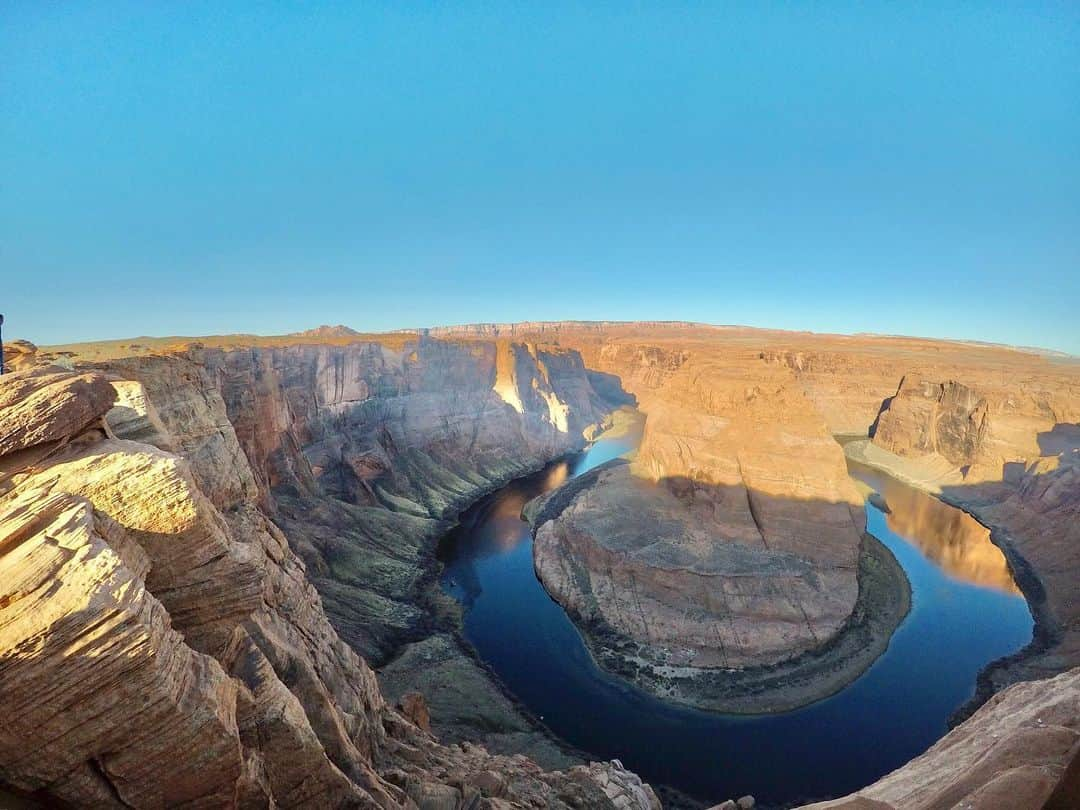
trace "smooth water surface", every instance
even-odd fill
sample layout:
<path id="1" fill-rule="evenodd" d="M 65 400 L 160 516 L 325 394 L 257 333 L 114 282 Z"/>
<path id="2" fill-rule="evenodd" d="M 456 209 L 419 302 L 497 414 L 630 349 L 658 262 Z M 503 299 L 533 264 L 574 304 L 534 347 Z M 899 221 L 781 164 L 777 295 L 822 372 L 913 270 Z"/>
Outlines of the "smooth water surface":
<path id="1" fill-rule="evenodd" d="M 947 730 L 947 717 L 973 694 L 976 675 L 990 661 L 1018 650 L 1031 639 L 1032 617 L 985 529 L 963 512 L 870 470 L 852 465 L 850 472 L 882 493 L 889 505 L 889 515 L 867 503 L 868 530 L 890 548 L 905 569 L 912 585 L 912 611 L 895 634 L 886 653 L 861 677 L 838 694 L 810 706 L 780 715 L 740 716 L 713 714 L 664 702 L 598 669 L 573 624 L 544 590 L 533 572 L 531 534 L 518 515 L 526 501 L 597 465 L 635 449 L 641 429 L 618 437 L 601 437 L 588 451 L 507 486 L 473 508 L 441 546 L 444 588 L 465 605 L 464 634 L 512 692 L 562 738 L 598 759 L 618 758 L 650 783 L 669 785 L 708 802 L 750 793 L 766 806 L 834 796 L 858 789 L 921 753 Z"/>

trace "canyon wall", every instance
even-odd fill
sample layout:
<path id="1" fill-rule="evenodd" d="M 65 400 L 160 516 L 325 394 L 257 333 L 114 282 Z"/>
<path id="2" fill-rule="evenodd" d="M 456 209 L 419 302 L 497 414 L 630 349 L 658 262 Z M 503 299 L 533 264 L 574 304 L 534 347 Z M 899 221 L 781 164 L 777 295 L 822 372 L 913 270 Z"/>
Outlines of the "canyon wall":
<path id="1" fill-rule="evenodd" d="M 772 367 L 759 363 L 744 364 L 697 347 L 676 352 L 632 345 L 607 347 L 602 368 L 619 375 L 647 415 L 643 441 L 631 465 L 607 470 L 548 521 L 536 527 L 535 568 L 548 590 L 585 624 L 602 625 L 610 632 L 637 642 L 632 657 L 651 659 L 661 668 L 731 669 L 774 664 L 826 643 L 845 625 L 858 597 L 858 561 L 865 518 L 861 498 L 848 477 L 842 452 L 797 386 Z"/>
<path id="2" fill-rule="evenodd" d="M 517 415 L 505 424 L 528 436 L 536 463 L 581 439 L 563 438 L 579 417 L 566 402 L 589 391 L 569 384 L 564 401 L 557 392 L 563 362 L 585 380 L 579 360 L 553 353 L 546 379 L 521 380 L 521 405 L 542 399 L 545 409 L 522 414 L 495 394 L 493 403 L 470 379 L 456 397 L 452 380 L 438 378 L 443 348 L 418 347 L 415 356 L 374 357 L 367 346 L 342 351 L 248 352 L 246 358 L 196 348 L 176 354 L 109 361 L 101 373 L 45 367 L 0 377 L 0 433 L 7 442 L 0 463 L 0 698 L 7 719 L 0 733 L 0 781 L 24 795 L 83 806 L 499 807 L 541 803 L 550 806 L 658 806 L 650 789 L 617 765 L 595 764 L 549 774 L 522 757 L 493 756 L 477 746 L 442 746 L 426 731 L 422 700 L 410 699 L 408 717 L 386 704 L 373 671 L 336 632 L 302 562 L 271 515 L 281 508 L 276 491 L 291 499 L 326 488 L 350 497 L 342 508 L 376 510 L 422 522 L 420 534 L 443 518 L 457 494 L 442 481 L 432 488 L 358 473 L 350 463 L 374 448 L 363 441 L 327 451 L 329 427 L 371 397 L 348 369 L 376 369 L 373 380 L 405 417 L 425 408 L 423 394 L 444 385 L 458 403 L 481 401 Z M 463 405 L 438 408 L 438 424 L 424 431 L 378 435 L 389 457 L 443 459 L 486 442 L 469 431 Z M 449 359 L 474 364 L 491 391 L 497 350 L 468 347 Z M 491 455 L 489 476 L 475 478 L 474 494 L 530 462 Z M 246 392 L 259 416 L 232 427 Z M 412 494 L 423 508 L 391 508 Z M 327 559 L 313 540 L 315 562 Z M 532 357 L 537 372 L 548 355 Z M 567 409 L 553 419 L 556 403 Z"/>
<path id="3" fill-rule="evenodd" d="M 858 450 L 867 461 L 881 466 L 967 510 L 992 529 L 992 536 L 1006 551 L 1026 588 L 1038 621 L 1036 639 L 1028 653 L 996 664 L 983 676 L 982 693 L 988 694 L 1013 681 L 1052 675 L 1080 662 L 1080 603 L 1077 599 L 1078 550 L 1080 546 L 1080 385 L 1067 379 L 1054 386 L 1041 379 L 1002 380 L 972 371 L 953 381 L 907 375 L 883 406 L 876 422 L 872 443 Z"/>
<path id="4" fill-rule="evenodd" d="M 690 479 L 709 479 L 708 468 L 731 469 L 738 460 L 746 473 L 743 457 L 764 446 L 761 480 L 747 480 L 748 491 L 798 492 L 800 470 L 829 482 L 833 473 L 819 458 L 806 463 L 805 437 L 833 434 L 873 435 L 873 441 L 847 445 L 859 460 L 870 462 L 965 509 L 993 530 L 992 538 L 1004 549 L 1037 616 L 1036 642 L 1025 654 L 989 671 L 978 695 L 982 699 L 1013 680 L 1055 674 L 1080 663 L 1080 614 L 1074 585 L 1080 570 L 1077 510 L 1080 504 L 1080 363 L 1071 358 L 986 344 L 868 336 L 836 336 L 667 324 L 644 327 L 610 324 L 600 336 L 592 330 L 546 328 L 546 340 L 579 350 L 590 367 L 618 375 L 648 413 L 650 426 L 638 465 L 653 479 L 688 469 Z M 699 387 L 718 388 L 730 423 L 732 410 L 750 415 L 759 401 L 763 416 L 741 435 L 726 422 L 718 440 L 703 423 L 668 432 L 669 409 L 678 421 L 714 404 L 715 395 L 698 392 L 671 410 L 663 400 L 678 397 L 677 370 L 703 357 L 725 370 L 718 385 L 713 370 L 696 372 Z M 723 513 L 738 516 L 744 499 L 736 498 Z M 724 374 L 742 385 L 727 386 Z M 786 433 L 805 438 L 791 442 Z M 767 378 L 762 366 L 776 372 Z"/>
<path id="5" fill-rule="evenodd" d="M 148 393 L 170 433 L 204 473 L 201 482 L 223 508 L 242 495 L 253 498 L 288 533 L 341 636 L 368 659 L 380 663 L 404 640 L 421 635 L 431 619 L 423 602 L 435 542 L 459 511 L 484 493 L 584 444 L 584 431 L 603 420 L 611 406 L 593 390 L 578 354 L 563 350 L 538 351 L 528 345 L 507 342 L 457 343 L 419 338 L 396 346 L 362 341 L 342 346 L 308 345 L 238 349 L 196 348 L 176 355 L 110 360 L 101 367 L 137 379 Z M 222 429 L 228 425 L 249 464 L 242 480 L 232 473 L 235 449 L 223 445 Z"/>
<path id="6" fill-rule="evenodd" d="M 8 720 L 0 731 L 0 782 L 23 794 L 80 805 L 123 806 L 657 806 L 651 790 L 616 764 L 594 764 L 551 773 L 520 755 L 493 753 L 464 740 L 489 739 L 495 751 L 534 750 L 558 758 L 454 640 L 455 608 L 434 588 L 433 544 L 462 508 L 490 489 L 582 444 L 582 434 L 631 393 L 649 419 L 635 463 L 604 468 L 567 497 L 537 531 L 537 567 L 546 584 L 580 619 L 589 611 L 623 639 L 644 640 L 653 665 L 765 668 L 836 637 L 858 606 L 866 561 L 861 510 L 831 433 L 875 434 L 856 446 L 860 457 L 958 503 L 991 528 L 1039 615 L 1034 648 L 988 672 L 979 689 L 983 699 L 1015 680 L 1052 676 L 1080 663 L 1076 608 L 1080 365 L 999 347 L 895 338 L 849 338 L 658 323 L 482 326 L 374 338 L 341 331 L 268 339 L 149 340 L 53 351 L 44 359 L 22 345 L 15 358 L 21 371 L 0 380 L 0 703 Z M 837 807 L 938 807 L 966 799 L 989 808 L 1002 791 L 1035 802 L 1061 788 L 1075 751 L 1079 711 L 1074 673 L 1007 688 L 918 760 Z M 489 713 L 449 726 L 407 690 L 424 669 L 448 673 L 472 690 L 458 701 L 496 703 L 514 734 L 491 734 Z M 394 709 L 365 658 L 392 670 Z M 429 723 L 461 744 L 441 745 L 425 729 Z M 77 366 L 75 372 L 40 365 L 46 358 Z"/>

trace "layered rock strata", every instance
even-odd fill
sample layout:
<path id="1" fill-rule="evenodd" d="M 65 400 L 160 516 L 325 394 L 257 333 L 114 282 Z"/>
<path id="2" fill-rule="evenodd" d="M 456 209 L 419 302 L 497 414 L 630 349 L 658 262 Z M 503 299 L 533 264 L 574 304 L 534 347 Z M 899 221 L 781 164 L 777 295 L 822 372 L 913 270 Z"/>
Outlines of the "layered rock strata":
<path id="1" fill-rule="evenodd" d="M 612 406 L 592 389 L 579 355 L 559 349 L 539 351 L 523 343 L 457 343 L 423 339 L 397 347 L 364 341 L 342 346 L 306 345 L 228 350 L 197 348 L 170 355 L 111 360 L 101 367 L 137 380 L 156 404 L 160 421 L 195 465 L 203 489 L 226 509 L 239 498 L 252 499 L 283 529 L 306 565 L 339 634 L 369 660 L 381 664 L 406 641 L 420 638 L 433 630 L 433 614 L 444 610 L 432 582 L 434 545 L 456 514 L 483 494 L 583 445 L 588 427 L 601 421 Z M 233 473 L 237 451 L 249 461 L 240 477 Z M 130 429 L 143 436 L 149 425 L 132 425 Z"/>
<path id="2" fill-rule="evenodd" d="M 936 810 L 940 808 L 965 808 L 969 810 L 997 810 L 1001 808 L 1063 810 L 1078 806 L 1080 795 L 1080 667 L 1050 679 L 1017 684 L 992 697 L 976 713 L 916 759 L 868 787 L 848 797 L 806 806 L 806 810 Z"/>
<path id="3" fill-rule="evenodd" d="M 1036 640 L 1024 654 L 997 664 L 984 674 L 979 690 L 982 697 L 1015 680 L 1052 675 L 1080 662 L 1080 603 L 1077 599 L 1077 553 L 1080 537 L 1080 409 L 1068 391 L 1018 384 L 1003 390 L 987 381 L 975 386 L 953 380 L 937 381 L 907 376 L 883 406 L 876 422 L 872 443 L 859 443 L 850 449 L 861 460 L 887 470 L 972 513 L 991 530 L 991 537 L 1006 551 L 1037 616 Z"/>
<path id="4" fill-rule="evenodd" d="M 744 366 L 702 349 L 671 351 L 661 347 L 633 346 L 606 351 L 606 368 L 617 368 L 648 417 L 643 441 L 631 464 L 612 467 L 571 486 L 575 494 L 537 517 L 534 551 L 536 572 L 547 589 L 583 626 L 601 662 L 664 695 L 711 708 L 748 711 L 782 710 L 836 691 L 872 663 L 907 610 L 907 585 L 892 556 L 872 540 L 864 544 L 862 499 L 847 474 L 843 453 L 803 393 L 782 371 L 761 362 Z M 789 668 L 793 660 L 822 648 L 831 651 L 830 675 L 814 688 L 807 658 L 798 672 Z M 860 593 L 860 558 L 865 550 L 861 629 L 874 628 L 857 643 L 839 644 L 837 635 L 850 628 Z M 872 582 L 890 594 L 867 619 Z"/>
<path id="5" fill-rule="evenodd" d="M 987 683 L 983 697 L 1012 679 L 1053 675 L 1080 660 L 1069 630 L 1077 573 L 1075 432 L 1080 366 L 1067 360 L 991 346 L 896 338 L 837 337 L 675 324 L 537 324 L 453 331 L 453 350 L 407 335 L 369 337 L 341 331 L 267 339 L 233 336 L 205 340 L 203 349 L 174 338 L 52 350 L 65 365 L 95 362 L 114 377 L 117 403 L 85 424 L 76 412 L 32 427 L 44 438 L 0 457 L 0 508 L 5 514 L 0 563 L 18 562 L 0 581 L 0 644 L 17 652 L 0 658 L 0 700 L 36 713 L 31 724 L 16 716 L 7 724 L 1 781 L 47 798 L 110 807 L 135 796 L 140 807 L 179 801 L 210 806 L 227 794 L 235 804 L 433 806 L 534 802 L 583 806 L 651 800 L 635 779 L 611 764 L 548 775 L 519 757 L 494 757 L 474 746 L 439 747 L 410 720 L 423 716 L 411 698 L 407 718 L 386 705 L 370 669 L 342 642 L 320 607 L 339 595 L 333 618 L 355 647 L 378 659 L 448 610 L 425 585 L 431 540 L 462 503 L 513 474 L 520 447 L 543 447 L 530 460 L 573 447 L 560 441 L 559 415 L 572 387 L 612 404 L 630 389 L 659 431 L 646 443 L 644 479 L 662 481 L 713 475 L 761 439 L 770 452 L 733 490 L 795 487 L 769 468 L 784 469 L 786 431 L 819 433 L 876 433 L 866 450 L 991 524 L 1036 608 L 1041 603 L 1042 646 Z M 1077 755 L 1041 741 L 1076 727 L 1075 674 L 1008 688 L 916 762 L 841 805 L 883 807 L 992 806 L 999 787 L 1033 808 L 1046 794 L 1061 807 Z M 714 458 L 699 426 L 721 436 L 730 417 L 705 387 L 675 382 L 695 420 L 664 429 L 665 387 L 683 369 L 703 360 L 738 383 L 719 385 L 725 407 L 758 398 L 796 414 L 788 430 L 737 419 L 738 438 Z M 542 429 L 500 456 L 497 444 L 524 431 L 489 438 L 443 403 L 428 412 L 444 416 L 440 430 L 400 430 L 424 396 L 448 388 L 449 398 L 484 406 L 494 396 L 515 427 L 534 419 Z M 125 719 L 104 705 L 101 723 L 76 711 L 89 696 L 82 679 L 118 703 L 138 705 L 170 734 L 157 750 L 142 726 L 117 735 Z M 146 474 L 176 505 L 153 519 L 126 511 L 129 493 L 94 482 Z M 723 522 L 747 528 L 746 510 L 761 540 L 799 534 L 787 510 L 766 504 L 758 523 L 750 497 Z M 398 672 L 431 661 L 454 672 L 458 660 L 441 659 L 450 633 L 408 647 Z M 456 368 L 480 368 L 485 385 L 445 386 L 426 361 L 442 350 Z M 670 493 L 715 522 L 731 503 L 664 483 Z M 575 357 L 584 358 L 583 379 L 563 390 L 545 357 Z M 186 739 L 219 754 L 194 788 Z M 9 406 L 0 411 L 1 438 L 24 432 L 34 420 Z M 792 457 L 815 486 L 824 459 L 798 442 Z M 475 449 L 487 453 L 490 472 L 471 479 L 454 463 Z M 902 380 L 931 393 L 892 406 Z M 357 362 L 369 391 L 358 398 L 344 367 Z M 211 586 L 222 570 L 237 580 L 235 600 Z M 164 542 L 174 536 L 203 564 L 192 568 Z M 8 369 L 34 366 L 33 346 L 9 356 Z M 1004 742 L 1033 753 L 1031 761 L 997 756 Z M 161 769 L 151 779 L 136 766 L 140 749 Z M 389 405 L 386 418 L 352 418 L 365 407 Z M 107 668 L 115 650 L 125 650 L 121 674 Z M 119 690 L 131 672 L 142 696 Z M 517 374 L 539 360 L 550 373 Z M 100 607 L 126 629 L 97 620 Z M 35 733 L 39 726 L 50 729 L 51 749 Z M 816 520 L 826 532 L 838 510 Z M 74 639 L 56 651 L 46 638 Z M 43 701 L 33 686 L 50 684 Z"/>
<path id="6" fill-rule="evenodd" d="M 221 370 L 194 356 L 153 359 L 153 373 L 106 376 L 51 368 L 0 377 L 0 435 L 17 437 L 17 448 L 0 456 L 0 697 L 6 720 L 0 731 L 0 781 L 23 795 L 77 806 L 116 807 L 437 807 L 563 806 L 658 807 L 651 790 L 616 764 L 595 764 L 550 774 L 522 757 L 497 757 L 473 745 L 445 747 L 383 700 L 373 670 L 337 635 L 287 538 L 264 511 L 266 496 L 233 429 L 217 384 Z"/>
<path id="7" fill-rule="evenodd" d="M 799 413 L 823 423 L 827 434 L 874 435 L 873 443 L 848 445 L 860 457 L 959 506 L 993 529 L 992 539 L 1002 546 L 1037 618 L 1036 643 L 1018 657 L 991 669 L 981 683 L 976 702 L 1013 680 L 1051 675 L 1080 664 L 1075 583 L 1080 575 L 1076 512 L 1080 499 L 1076 477 L 1080 427 L 1080 364 L 1073 358 L 984 344 L 866 336 L 834 336 L 669 324 L 645 327 L 607 324 L 602 331 L 546 325 L 544 339 L 578 349 L 591 368 L 617 375 L 653 421 L 654 411 L 666 418 L 666 385 L 691 358 L 704 357 L 742 374 L 759 374 L 756 365 L 772 369 L 788 391 L 802 391 L 802 401 L 788 396 L 775 414 Z M 659 451 L 643 449 L 661 464 L 681 465 L 691 453 L 701 462 L 704 430 L 693 428 L 696 443 L 674 433 Z M 774 428 L 765 423 L 759 432 L 745 434 L 732 445 L 740 452 L 768 439 Z M 780 452 L 771 461 L 782 472 L 790 466 Z M 662 423 L 651 435 L 660 440 Z"/>
<path id="8" fill-rule="evenodd" d="M 835 693 L 860 675 L 879 657 L 910 607 L 910 592 L 903 570 L 885 547 L 868 535 L 863 535 L 856 571 L 856 599 L 850 609 L 838 608 L 837 628 L 819 638 L 829 595 L 819 596 L 817 589 L 836 579 L 803 557 L 725 541 L 715 528 L 697 519 L 666 488 L 635 479 L 628 464 L 612 463 L 580 478 L 526 507 L 535 532 L 534 562 L 537 575 L 581 629 L 595 659 L 605 668 L 665 698 L 714 711 L 752 714 L 787 711 Z"/>

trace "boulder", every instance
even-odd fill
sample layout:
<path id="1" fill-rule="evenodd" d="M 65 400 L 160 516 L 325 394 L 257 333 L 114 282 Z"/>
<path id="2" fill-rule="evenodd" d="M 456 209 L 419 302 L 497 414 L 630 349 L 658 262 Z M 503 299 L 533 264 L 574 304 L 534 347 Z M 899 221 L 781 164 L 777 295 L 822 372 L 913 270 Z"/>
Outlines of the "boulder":
<path id="1" fill-rule="evenodd" d="M 61 441 L 78 433 L 106 413 L 115 401 L 116 393 L 104 376 L 96 372 L 74 373 L 51 367 L 21 371 L 0 376 L 0 456 L 48 442 Z"/>

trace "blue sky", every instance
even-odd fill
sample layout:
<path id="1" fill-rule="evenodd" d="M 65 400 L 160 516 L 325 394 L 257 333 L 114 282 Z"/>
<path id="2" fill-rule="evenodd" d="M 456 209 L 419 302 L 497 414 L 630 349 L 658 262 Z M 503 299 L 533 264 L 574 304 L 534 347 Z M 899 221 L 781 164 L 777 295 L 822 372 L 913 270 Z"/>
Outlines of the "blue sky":
<path id="1" fill-rule="evenodd" d="M 967 338 L 1080 350 L 1080 3 L 642 3 L 58 4 L 0 4 L 0 309 L 7 317 L 4 335 L 46 343 L 150 334 L 279 333 L 335 322 L 375 330 L 439 323 L 556 318 L 681 319 L 842 332 L 865 331 Z"/>

